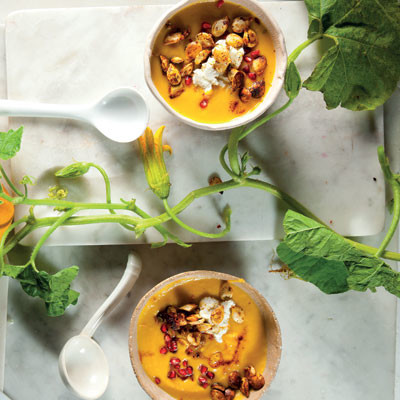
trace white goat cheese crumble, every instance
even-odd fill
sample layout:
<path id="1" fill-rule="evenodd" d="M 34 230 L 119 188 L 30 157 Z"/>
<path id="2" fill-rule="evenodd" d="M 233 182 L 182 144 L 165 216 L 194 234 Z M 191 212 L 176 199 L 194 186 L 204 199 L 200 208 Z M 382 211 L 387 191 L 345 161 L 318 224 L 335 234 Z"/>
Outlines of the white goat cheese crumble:
<path id="1" fill-rule="evenodd" d="M 214 67 L 216 62 L 213 56 L 208 58 L 207 62 L 203 63 L 201 67 L 194 70 L 193 77 L 193 82 L 195 86 L 199 86 L 203 89 L 205 93 L 211 92 L 213 86 L 220 86 L 224 87 L 228 81 L 226 77 L 222 74 L 216 71 Z M 244 54 L 244 49 L 242 48 L 237 49 L 233 47 L 228 46 L 225 40 L 218 40 L 213 50 L 219 46 L 223 47 L 228 49 L 231 61 L 231 63 L 235 68 L 239 68 L 242 62 Z"/>
<path id="2" fill-rule="evenodd" d="M 232 300 L 228 300 L 221 303 L 216 299 L 211 297 L 206 297 L 201 300 L 199 305 L 200 311 L 199 313 L 201 317 L 205 319 L 207 323 L 214 325 L 207 333 L 212 334 L 218 343 L 222 343 L 222 338 L 227 332 L 229 328 L 229 322 L 231 314 L 231 308 L 236 305 Z M 222 304 L 224 311 L 224 316 L 222 321 L 218 324 L 213 324 L 211 320 L 211 315 L 214 309 L 215 309 Z"/>

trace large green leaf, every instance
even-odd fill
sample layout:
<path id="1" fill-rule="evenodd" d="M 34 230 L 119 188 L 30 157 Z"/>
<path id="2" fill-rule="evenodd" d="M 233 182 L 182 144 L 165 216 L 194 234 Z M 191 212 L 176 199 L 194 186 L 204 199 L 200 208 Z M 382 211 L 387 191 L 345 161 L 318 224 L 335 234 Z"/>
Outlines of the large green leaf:
<path id="1" fill-rule="evenodd" d="M 15 131 L 11 129 L 7 132 L 0 132 L 0 159 L 7 160 L 15 156 L 20 149 L 23 131 L 23 127 L 21 127 Z"/>
<path id="2" fill-rule="evenodd" d="M 4 269 L 3 274 L 19 280 L 24 291 L 29 295 L 33 297 L 38 297 L 44 300 L 47 310 L 48 316 L 58 316 L 63 315 L 67 307 L 72 304 L 76 304 L 80 293 L 70 289 L 71 284 L 79 272 L 79 268 L 75 266 L 63 269 L 53 275 L 43 271 L 36 272 L 31 265 L 26 266 L 19 266 L 6 264 Z"/>
<path id="3" fill-rule="evenodd" d="M 392 269 L 382 260 L 358 249 L 345 239 L 325 226 L 309 218 L 290 210 L 286 213 L 284 221 L 285 238 L 277 249 L 278 254 L 282 261 L 302 279 L 312 283 L 325 293 L 331 294 L 344 292 L 348 290 L 364 291 L 368 289 L 375 291 L 377 287 L 382 286 L 391 293 L 400 297 L 400 274 Z"/>
<path id="4" fill-rule="evenodd" d="M 373 109 L 385 102 L 393 92 L 400 77 L 400 5 L 397 0 L 305 0 L 310 19 L 309 38 L 320 34 L 333 40 L 333 44 L 323 56 L 308 79 L 304 83 L 306 89 L 323 92 L 327 108 L 334 108 L 340 105 L 351 110 Z"/>

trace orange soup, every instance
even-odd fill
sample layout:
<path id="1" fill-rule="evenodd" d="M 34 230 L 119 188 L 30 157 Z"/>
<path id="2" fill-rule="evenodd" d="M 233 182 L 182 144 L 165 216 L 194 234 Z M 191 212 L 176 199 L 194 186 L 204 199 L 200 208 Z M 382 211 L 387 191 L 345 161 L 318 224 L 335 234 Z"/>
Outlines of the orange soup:
<path id="1" fill-rule="evenodd" d="M 231 282 L 214 279 L 183 279 L 167 286 L 151 297 L 139 316 L 138 327 L 138 349 L 141 362 L 146 373 L 152 380 L 173 397 L 180 400 L 203 400 L 214 398 L 221 392 L 228 399 L 244 399 L 246 394 L 253 390 L 260 390 L 264 385 L 264 379 L 261 374 L 265 370 L 267 353 L 266 334 L 264 320 L 256 304 L 246 292 Z"/>
<path id="2" fill-rule="evenodd" d="M 151 69 L 152 79 L 157 89 L 166 102 L 179 113 L 195 121 L 207 123 L 221 123 L 229 121 L 254 109 L 261 102 L 271 86 L 275 70 L 275 52 L 270 34 L 258 18 L 245 8 L 233 3 L 225 2 L 220 6 L 222 2 L 199 2 L 180 10 L 161 30 L 156 39 L 151 60 Z"/>

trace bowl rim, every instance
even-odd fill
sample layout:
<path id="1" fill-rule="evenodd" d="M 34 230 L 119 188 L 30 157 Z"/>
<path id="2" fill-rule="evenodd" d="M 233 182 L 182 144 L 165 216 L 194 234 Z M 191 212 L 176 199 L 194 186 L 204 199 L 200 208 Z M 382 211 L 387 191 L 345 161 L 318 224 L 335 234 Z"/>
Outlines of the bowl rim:
<path id="1" fill-rule="evenodd" d="M 262 102 L 251 111 L 244 114 L 244 115 L 222 123 L 212 123 L 198 122 L 179 113 L 171 106 L 167 102 L 161 95 L 153 82 L 151 75 L 151 63 L 152 49 L 157 36 L 159 32 L 167 21 L 180 10 L 194 3 L 201 2 L 212 2 L 216 0 L 182 0 L 166 12 L 153 27 L 149 34 L 145 45 L 144 58 L 144 75 L 147 86 L 155 97 L 165 109 L 180 120 L 189 125 L 200 129 L 220 131 L 230 129 L 244 125 L 254 120 L 267 111 L 277 98 L 283 86 L 287 63 L 287 53 L 284 35 L 280 27 L 273 16 L 266 10 L 261 5 L 257 0 L 226 0 L 242 6 L 258 17 L 267 28 L 272 38 L 276 56 L 276 62 L 275 71 L 271 86 L 264 98 Z"/>
<path id="2" fill-rule="evenodd" d="M 267 311 L 269 317 L 271 317 L 276 329 L 276 343 L 274 347 L 278 350 L 276 360 L 272 368 L 266 366 L 263 372 L 264 377 L 266 377 L 266 383 L 262 389 L 258 391 L 251 391 L 249 399 L 254 400 L 260 399 L 263 394 L 267 391 L 275 377 L 281 361 L 282 353 L 282 337 L 280 325 L 274 311 L 271 306 L 262 294 L 245 280 L 236 276 L 226 273 L 208 270 L 193 270 L 173 275 L 159 283 L 145 293 L 136 306 L 132 314 L 129 327 L 128 347 L 131 364 L 136 377 L 143 390 L 154 400 L 174 400 L 176 399 L 157 386 L 146 373 L 142 365 L 137 347 L 137 327 L 140 315 L 143 308 L 151 297 L 166 286 L 179 280 L 202 279 L 214 279 L 234 281 L 233 283 L 245 290 L 252 298 L 257 303 L 261 303 L 264 309 L 265 315 Z M 161 393 L 154 393 L 158 391 Z"/>

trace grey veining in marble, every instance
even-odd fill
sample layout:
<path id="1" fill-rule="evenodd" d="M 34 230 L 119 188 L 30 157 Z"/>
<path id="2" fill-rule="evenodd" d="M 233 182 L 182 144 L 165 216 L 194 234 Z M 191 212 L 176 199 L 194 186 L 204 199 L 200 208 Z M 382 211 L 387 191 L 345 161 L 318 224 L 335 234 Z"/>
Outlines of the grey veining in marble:
<path id="1" fill-rule="evenodd" d="M 192 190 L 206 185 L 209 175 L 216 172 L 226 178 L 218 161 L 218 153 L 228 139 L 226 133 L 206 132 L 180 124 L 156 102 L 144 83 L 142 61 L 143 44 L 153 21 L 166 10 L 166 6 L 29 11 L 15 13 L 8 17 L 6 28 L 8 87 L 9 98 L 58 103 L 91 102 L 116 86 L 135 84 L 145 95 L 150 105 L 152 128 L 166 124 L 165 140 L 172 146 L 174 153 L 167 161 L 170 170 L 172 186 L 170 203 L 175 204 Z M 327 111 L 320 94 L 303 91 L 291 109 L 249 137 L 243 147 L 252 157 L 251 164 L 260 166 L 263 172 L 261 178 L 274 183 L 302 202 L 339 232 L 349 235 L 365 235 L 377 233 L 382 229 L 384 217 L 384 185 L 376 155 L 376 148 L 383 138 L 382 120 L 377 113 L 356 113 L 341 109 Z M 56 169 L 77 160 L 96 161 L 106 168 L 112 178 L 114 199 L 135 197 L 139 205 L 145 205 L 150 214 L 156 215 L 163 211 L 161 205 L 147 187 L 136 147 L 112 143 L 84 125 L 62 120 L 12 119 L 12 127 L 24 124 L 26 132 L 21 152 L 13 161 L 13 173 L 17 182 L 26 172 L 41 179 L 39 184 L 30 190 L 35 197 L 46 197 L 48 187 L 58 183 L 52 175 Z M 204 231 L 215 232 L 221 221 L 220 214 L 226 203 L 232 207 L 232 231 L 223 240 L 250 240 L 278 238 L 282 236 L 281 220 L 285 209 L 271 195 L 252 189 L 240 189 L 197 200 L 182 216 L 187 223 Z M 111 225 L 61 229 L 49 240 L 48 244 L 110 244 L 134 242 L 132 233 Z M 293 49 L 306 34 L 307 14 L 303 2 L 269 2 L 265 6 L 279 22 L 285 34 L 289 51 Z M 69 188 L 71 199 L 99 201 L 104 200 L 104 186 L 94 170 L 79 182 L 62 183 Z M 307 50 L 299 62 L 302 72 L 307 75 L 318 56 L 318 46 Z M 175 231 L 187 241 L 207 241 L 174 227 Z M 146 241 L 157 240 L 157 232 L 150 230 L 142 238 Z M 50 210 L 36 208 L 37 217 L 47 216 Z M 37 231 L 26 243 L 33 243 L 41 232 Z M 16 214 L 26 211 L 21 206 Z M 285 101 L 283 94 L 277 103 Z"/>

